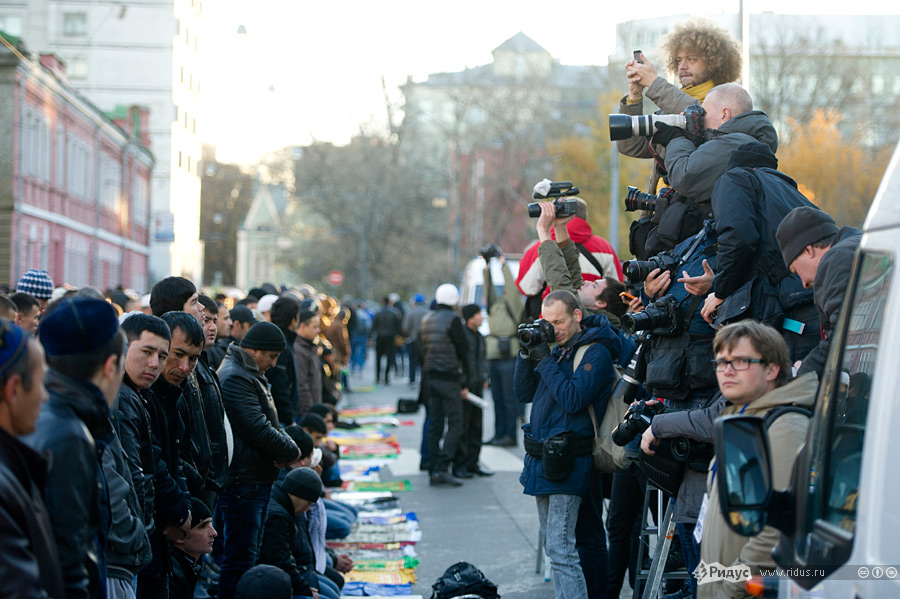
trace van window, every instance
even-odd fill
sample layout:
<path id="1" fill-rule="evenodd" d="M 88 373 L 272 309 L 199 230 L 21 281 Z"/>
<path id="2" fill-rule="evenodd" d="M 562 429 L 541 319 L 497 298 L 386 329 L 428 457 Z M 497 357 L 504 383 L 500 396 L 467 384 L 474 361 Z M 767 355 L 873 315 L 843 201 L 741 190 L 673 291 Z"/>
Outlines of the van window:
<path id="1" fill-rule="evenodd" d="M 893 256 L 879 253 L 867 253 L 862 256 L 854 295 L 848 309 L 852 310 L 843 333 L 834 339 L 834 344 L 840 344 L 841 369 L 831 372 L 825 394 L 819 400 L 825 402 L 811 439 L 813 455 L 809 484 L 809 495 L 806 531 L 812 531 L 816 522 L 829 528 L 836 534 L 851 542 L 855 529 L 865 426 L 872 379 L 875 375 L 875 364 L 882 332 L 883 316 L 889 296 L 893 265 Z"/>

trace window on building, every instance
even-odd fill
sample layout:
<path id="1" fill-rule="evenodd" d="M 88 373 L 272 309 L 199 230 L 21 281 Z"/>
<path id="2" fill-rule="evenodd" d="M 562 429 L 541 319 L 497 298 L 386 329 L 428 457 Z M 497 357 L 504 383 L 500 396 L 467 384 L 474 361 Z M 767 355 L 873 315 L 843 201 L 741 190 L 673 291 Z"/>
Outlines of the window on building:
<path id="1" fill-rule="evenodd" d="M 131 218 L 134 223 L 143 226 L 147 226 L 149 215 L 149 198 L 147 181 L 141 177 L 135 172 L 132 177 L 131 194 Z"/>
<path id="2" fill-rule="evenodd" d="M 87 13 L 83 12 L 68 12 L 63 14 L 63 35 L 67 37 L 82 37 L 87 35 Z"/>

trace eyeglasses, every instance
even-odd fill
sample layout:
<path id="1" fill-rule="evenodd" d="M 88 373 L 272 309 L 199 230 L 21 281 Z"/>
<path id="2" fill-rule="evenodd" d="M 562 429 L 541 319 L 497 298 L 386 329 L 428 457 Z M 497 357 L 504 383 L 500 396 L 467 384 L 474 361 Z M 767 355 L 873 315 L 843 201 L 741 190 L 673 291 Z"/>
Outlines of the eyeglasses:
<path id="1" fill-rule="evenodd" d="M 761 359 L 739 358 L 735 358 L 731 360 L 713 360 L 710 362 L 714 365 L 716 372 L 724 372 L 729 365 L 736 371 L 741 371 L 748 370 L 751 364 L 762 364 L 766 362 Z"/>

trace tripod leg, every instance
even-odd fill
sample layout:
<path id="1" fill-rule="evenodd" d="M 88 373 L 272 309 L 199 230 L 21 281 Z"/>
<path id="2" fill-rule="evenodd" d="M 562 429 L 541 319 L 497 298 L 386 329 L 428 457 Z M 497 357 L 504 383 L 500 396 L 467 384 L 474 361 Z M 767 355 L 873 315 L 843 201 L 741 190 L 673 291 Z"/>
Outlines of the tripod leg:
<path id="1" fill-rule="evenodd" d="M 659 529 L 666 532 L 658 541 L 655 551 L 650 572 L 647 579 L 643 594 L 643 599 L 655 599 L 659 594 L 659 590 L 662 580 L 666 561 L 670 548 L 675 529 L 675 524 L 673 520 L 674 508 L 674 502 L 669 501 L 663 518 L 659 525 Z"/>

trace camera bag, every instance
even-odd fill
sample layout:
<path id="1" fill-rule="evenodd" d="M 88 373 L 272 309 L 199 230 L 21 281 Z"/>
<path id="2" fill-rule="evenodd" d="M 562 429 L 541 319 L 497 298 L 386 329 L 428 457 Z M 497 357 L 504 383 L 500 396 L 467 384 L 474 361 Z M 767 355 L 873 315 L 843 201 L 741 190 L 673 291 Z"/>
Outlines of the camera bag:
<path id="1" fill-rule="evenodd" d="M 623 420 L 629 405 L 621 401 L 614 401 L 611 396 L 607 401 L 607 405 L 599 426 L 593 405 L 588 406 L 588 411 L 592 422 L 594 433 L 592 448 L 592 458 L 594 467 L 601 471 L 612 473 L 626 468 L 631 461 L 625 454 L 625 448 L 613 443 L 611 434 L 601 435 L 601 431 L 611 431 Z M 573 373 L 579 366 L 586 351 L 593 343 L 579 346 L 573 358 Z M 618 367 L 613 366 L 614 378 L 609 390 L 615 389 L 618 382 L 622 377 Z"/>
<path id="2" fill-rule="evenodd" d="M 497 594 L 497 586 L 485 577 L 483 573 L 473 565 L 467 562 L 458 562 L 447 569 L 441 577 L 432 585 L 433 591 L 431 599 L 448 599 L 465 596 L 478 596 L 484 599 L 499 599 L 501 595 Z"/>

